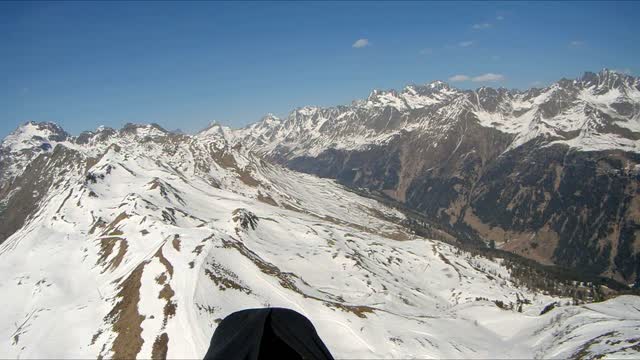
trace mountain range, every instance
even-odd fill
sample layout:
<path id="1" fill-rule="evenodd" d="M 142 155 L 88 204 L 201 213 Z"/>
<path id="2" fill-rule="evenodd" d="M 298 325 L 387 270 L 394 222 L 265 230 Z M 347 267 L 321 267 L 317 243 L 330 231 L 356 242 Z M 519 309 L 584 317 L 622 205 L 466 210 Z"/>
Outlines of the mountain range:
<path id="1" fill-rule="evenodd" d="M 458 238 L 470 242 L 490 244 L 543 263 L 560 265 L 607 276 L 631 284 L 638 280 L 640 269 L 640 199 L 637 194 L 640 166 L 640 79 L 606 69 L 598 73 L 587 73 L 575 80 L 563 79 L 547 87 L 520 91 L 482 87 L 476 90 L 458 90 L 441 81 L 405 87 L 402 91 L 373 91 L 366 100 L 356 101 L 350 105 L 327 108 L 306 107 L 295 110 L 285 120 L 270 116 L 239 131 L 214 125 L 208 131 L 222 134 L 229 142 L 240 144 L 272 161 L 296 170 L 334 179 L 348 186 L 375 192 L 422 214 Z"/>
<path id="2" fill-rule="evenodd" d="M 331 108 L 307 107 L 295 110 L 285 120 L 270 116 L 241 130 L 213 125 L 195 135 L 167 131 L 158 125 L 127 124 L 119 130 L 103 127 L 73 137 L 54 123 L 28 122 L 3 140 L 0 149 L 0 289 L 5 296 L 0 312 L 0 356 L 22 358 L 202 358 L 217 324 L 231 312 L 252 307 L 283 306 L 307 315 L 336 358 L 556 358 L 637 357 L 640 352 L 640 300 L 628 286 L 638 282 L 637 201 L 640 94 L 639 79 L 606 70 L 574 80 L 563 80 L 546 88 L 521 92 L 502 89 L 457 90 L 442 82 L 407 87 L 401 91 L 374 91 L 366 100 Z"/>

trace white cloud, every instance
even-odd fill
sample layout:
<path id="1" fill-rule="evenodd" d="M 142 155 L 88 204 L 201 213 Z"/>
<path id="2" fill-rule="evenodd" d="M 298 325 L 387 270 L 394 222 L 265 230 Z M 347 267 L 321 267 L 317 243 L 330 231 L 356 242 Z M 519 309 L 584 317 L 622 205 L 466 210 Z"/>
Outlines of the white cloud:
<path id="1" fill-rule="evenodd" d="M 363 38 L 355 41 L 352 45 L 353 48 L 363 48 L 371 45 L 368 39 L 364 38 Z"/>
<path id="2" fill-rule="evenodd" d="M 424 55 L 428 55 L 433 53 L 433 49 L 429 48 L 425 48 L 420 50 L 420 54 Z"/>
<path id="3" fill-rule="evenodd" d="M 492 24 L 490 23 L 478 23 L 473 25 L 472 28 L 476 30 L 480 30 L 487 29 L 492 27 Z"/>
<path id="4" fill-rule="evenodd" d="M 542 86 L 542 82 L 540 81 L 533 81 L 531 84 L 531 86 L 536 87 Z"/>
<path id="5" fill-rule="evenodd" d="M 472 78 L 471 80 L 474 82 L 497 82 L 502 81 L 506 78 L 503 75 L 499 74 L 490 73 L 486 73 Z"/>
<path id="6" fill-rule="evenodd" d="M 460 47 L 468 47 L 472 45 L 473 45 L 474 42 L 472 41 L 461 41 L 463 42 L 459 42 L 458 45 Z"/>
<path id="7" fill-rule="evenodd" d="M 449 78 L 449 81 L 454 82 L 459 82 L 466 81 L 470 80 L 470 77 L 465 75 L 459 74 L 457 75 L 455 75 Z"/>
<path id="8" fill-rule="evenodd" d="M 576 48 L 584 46 L 586 43 L 585 41 L 579 40 L 574 40 L 569 43 L 569 47 Z"/>
<path id="9" fill-rule="evenodd" d="M 465 75 L 461 74 L 457 74 L 449 78 L 449 82 L 462 82 L 466 81 L 481 82 L 499 82 L 505 80 L 505 76 L 501 74 L 490 73 L 486 73 L 476 76 L 472 77 Z"/>

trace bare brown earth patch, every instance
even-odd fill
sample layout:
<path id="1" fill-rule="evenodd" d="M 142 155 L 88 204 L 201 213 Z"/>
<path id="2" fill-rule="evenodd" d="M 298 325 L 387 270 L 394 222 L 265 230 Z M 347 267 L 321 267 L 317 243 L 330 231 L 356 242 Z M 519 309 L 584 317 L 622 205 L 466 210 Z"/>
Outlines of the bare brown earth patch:
<path id="1" fill-rule="evenodd" d="M 157 251 L 154 257 L 157 257 L 162 265 L 164 266 L 167 271 L 163 273 L 156 278 L 157 283 L 163 285 L 162 289 L 159 293 L 158 298 L 166 301 L 163 311 L 164 318 L 163 319 L 163 330 L 166 325 L 169 318 L 174 316 L 176 312 L 177 304 L 172 300 L 175 294 L 175 293 L 167 279 L 166 273 L 168 273 L 170 278 L 172 278 L 174 270 L 173 265 L 167 260 L 162 251 L 164 243 Z"/>
<path id="2" fill-rule="evenodd" d="M 544 226 L 543 228 L 532 234 L 528 237 L 524 236 L 519 237 L 505 244 L 501 249 L 512 252 L 537 261 L 543 264 L 549 265 L 553 265 L 552 256 L 558 244 L 558 235 L 547 226 Z"/>
<path id="3" fill-rule="evenodd" d="M 100 247 L 99 254 L 100 256 L 97 261 L 97 264 L 105 266 L 105 268 L 103 272 L 109 269 L 114 269 L 118 267 L 122 261 L 126 253 L 128 248 L 128 244 L 125 238 L 118 237 L 108 237 L 100 239 Z M 117 243 L 118 245 L 118 252 L 107 264 L 107 260 L 111 255 L 113 251 Z"/>
<path id="4" fill-rule="evenodd" d="M 119 287 L 121 289 L 115 297 L 120 299 L 114 307 L 105 318 L 105 321 L 112 323 L 112 330 L 117 334 L 111 348 L 114 359 L 134 359 L 140 351 L 143 343 L 141 335 L 142 331 L 141 325 L 145 317 L 140 314 L 138 310 L 138 304 L 140 300 L 140 295 L 141 279 L 144 268 L 147 262 L 143 262 L 137 266 L 135 270 L 125 279 Z"/>
<path id="5" fill-rule="evenodd" d="M 383 236 L 390 239 L 398 241 L 404 241 L 412 239 L 409 235 L 402 231 L 398 230 L 395 230 L 397 231 L 383 233 Z"/>
<path id="6" fill-rule="evenodd" d="M 179 252 L 181 248 L 181 240 L 179 235 L 177 234 L 175 234 L 172 241 L 172 245 L 175 250 Z"/>
<path id="7" fill-rule="evenodd" d="M 162 285 L 166 282 L 167 278 L 166 274 L 163 272 L 162 274 L 155 278 L 157 284 Z"/>
<path id="8" fill-rule="evenodd" d="M 464 221 L 481 235 L 484 239 L 493 239 L 499 244 L 503 244 L 501 249 L 512 252 L 537 261 L 543 264 L 552 265 L 553 263 L 552 258 L 560 237 L 552 230 L 546 226 L 536 232 L 521 232 L 507 231 L 498 226 L 492 227 L 484 223 L 474 214 L 472 210 L 468 209 L 464 215 Z"/>
<path id="9" fill-rule="evenodd" d="M 169 338 L 167 333 L 163 333 L 156 338 L 153 345 L 152 354 L 152 359 L 156 360 L 157 359 L 166 359 L 168 350 L 168 344 Z"/>
<path id="10" fill-rule="evenodd" d="M 177 305 L 172 301 L 173 296 L 176 295 L 174 291 L 168 283 L 165 283 L 163 288 L 160 292 L 158 298 L 166 301 L 163 311 L 164 318 L 163 323 L 163 327 L 165 326 L 169 318 L 174 316 L 176 312 Z"/>
<path id="11" fill-rule="evenodd" d="M 240 180 L 247 185 L 253 187 L 258 187 L 261 183 L 252 176 L 251 171 L 249 166 L 242 168 L 239 167 L 233 155 L 225 151 L 220 151 L 212 150 L 212 156 L 215 162 L 225 169 L 233 169 L 238 175 Z"/>
<path id="12" fill-rule="evenodd" d="M 252 187 L 256 187 L 260 185 L 262 183 L 261 182 L 254 178 L 251 173 L 250 169 L 244 168 L 246 169 L 237 169 L 236 172 L 238 173 L 240 180 L 246 184 L 247 185 Z"/>
<path id="13" fill-rule="evenodd" d="M 160 182 L 158 178 L 154 178 L 151 182 L 149 182 L 150 187 L 149 190 L 153 190 L 159 187 L 160 187 L 161 193 L 162 196 L 166 195 L 164 188 Z"/>
<path id="14" fill-rule="evenodd" d="M 273 206 L 278 206 L 278 204 L 273 198 L 268 195 L 265 195 L 261 193 L 263 192 L 258 192 L 258 194 L 257 199 L 262 202 Z"/>
<path id="15" fill-rule="evenodd" d="M 151 185 L 150 190 L 159 189 L 161 196 L 168 199 L 169 191 L 180 203 L 185 204 L 183 198 L 179 195 L 180 191 L 168 183 L 164 182 L 158 178 L 154 178 L 154 179 L 146 185 Z"/>
<path id="16" fill-rule="evenodd" d="M 173 275 L 174 269 L 172 264 L 164 257 L 162 250 L 163 246 L 158 249 L 158 250 L 154 256 L 158 258 L 160 262 L 164 265 L 168 272 L 171 278 Z"/>
<path id="17" fill-rule="evenodd" d="M 122 235 L 122 233 L 117 227 L 120 222 L 130 217 L 126 212 L 122 212 L 110 223 L 108 224 L 102 233 L 102 236 L 117 236 Z"/>
<path id="18" fill-rule="evenodd" d="M 194 254 L 199 255 L 201 253 L 204 246 L 205 245 L 200 245 L 196 246 L 192 252 L 192 253 L 196 253 Z"/>
<path id="19" fill-rule="evenodd" d="M 107 224 L 105 221 L 100 218 L 98 218 L 94 223 L 90 229 L 89 232 L 89 234 L 94 234 L 95 230 L 98 228 L 104 228 Z"/>
<path id="20" fill-rule="evenodd" d="M 372 314 L 374 313 L 374 309 L 370 307 L 366 306 L 357 306 L 347 305 L 340 303 L 336 302 L 332 302 L 330 307 L 334 307 L 346 312 L 350 312 L 361 318 L 367 318 L 366 314 L 370 313 Z"/>

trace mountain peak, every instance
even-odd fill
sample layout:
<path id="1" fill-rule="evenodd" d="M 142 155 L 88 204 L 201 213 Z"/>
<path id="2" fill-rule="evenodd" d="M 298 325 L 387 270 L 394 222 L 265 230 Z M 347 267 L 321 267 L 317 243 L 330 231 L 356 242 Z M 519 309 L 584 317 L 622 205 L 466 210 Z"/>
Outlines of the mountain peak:
<path id="1" fill-rule="evenodd" d="M 306 106 L 298 108 L 295 111 L 296 114 L 301 114 L 299 115 L 307 116 L 311 115 L 315 113 L 319 110 L 319 108 L 315 106 Z"/>
<path id="2" fill-rule="evenodd" d="M 270 122 L 268 123 L 275 122 L 279 122 L 281 121 L 279 117 L 278 117 L 272 113 L 267 113 L 266 115 L 261 118 L 260 122 Z"/>
<path id="3" fill-rule="evenodd" d="M 624 71 L 607 69 L 608 68 L 604 68 L 597 73 L 591 72 L 586 72 L 576 81 L 583 83 L 585 87 L 597 86 L 595 87 L 618 88 L 625 86 L 632 86 L 636 80 L 635 78 Z"/>
<path id="4" fill-rule="evenodd" d="M 70 135 L 54 122 L 44 122 L 28 121 L 18 127 L 18 128 L 3 140 L 3 146 L 15 148 L 14 150 L 25 147 L 33 147 L 37 142 L 37 146 L 41 146 L 41 144 L 51 142 L 58 142 L 66 140 Z"/>
<path id="5" fill-rule="evenodd" d="M 448 83 L 439 80 L 435 80 L 425 85 L 428 87 L 432 89 L 449 89 L 450 87 Z"/>

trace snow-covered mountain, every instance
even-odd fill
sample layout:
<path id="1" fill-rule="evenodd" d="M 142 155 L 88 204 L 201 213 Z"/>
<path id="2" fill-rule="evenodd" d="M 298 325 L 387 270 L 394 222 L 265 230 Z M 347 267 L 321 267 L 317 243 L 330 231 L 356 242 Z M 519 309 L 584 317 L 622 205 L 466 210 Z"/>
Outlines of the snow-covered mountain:
<path id="1" fill-rule="evenodd" d="M 232 311 L 253 307 L 282 306 L 301 312 L 311 320 L 336 358 L 496 358 L 637 357 L 640 352 L 640 298 L 622 295 L 600 303 L 583 303 L 578 299 L 617 293 L 603 286 L 574 283 L 553 283 L 552 278 L 538 277 L 532 280 L 573 288 L 575 300 L 530 286 L 507 259 L 484 257 L 439 241 L 422 238 L 406 227 L 407 215 L 374 200 L 357 195 L 333 181 L 299 173 L 262 161 L 240 143 L 228 141 L 230 135 L 217 125 L 193 137 L 169 132 L 156 125 L 128 125 L 120 130 L 102 128 L 73 138 L 53 124 L 27 123 L 3 141 L 0 156 L 0 290 L 5 296 L 0 312 L 0 357 L 7 358 L 198 358 L 204 354 L 217 323 Z"/>
<path id="2" fill-rule="evenodd" d="M 272 153 L 277 148 L 286 148 L 286 157 L 315 156 L 328 149 L 354 150 L 387 143 L 404 132 L 419 132 L 433 135 L 434 140 L 446 138 L 448 129 L 459 126 L 462 119 L 471 117 L 484 127 L 495 129 L 513 135 L 507 150 L 520 146 L 533 139 L 542 137 L 550 144 L 565 144 L 582 151 L 614 150 L 640 151 L 640 141 L 631 134 L 640 132 L 640 79 L 605 69 L 599 73 L 585 73 L 580 79 L 559 81 L 544 89 L 534 88 L 524 91 L 484 87 L 474 90 L 461 90 L 453 88 L 440 80 L 424 85 L 410 85 L 399 91 L 374 90 L 366 100 L 354 101 L 351 105 L 327 108 L 307 107 L 296 109 L 283 121 L 270 114 L 260 121 L 240 130 L 224 129 L 225 134 L 262 153 Z"/>
<path id="3" fill-rule="evenodd" d="M 605 69 L 598 73 L 587 73 L 575 80 L 563 79 L 547 87 L 521 91 L 483 87 L 475 90 L 460 90 L 438 81 L 423 85 L 408 86 L 400 91 L 373 91 L 366 100 L 356 101 L 349 105 L 326 108 L 306 107 L 295 110 L 285 120 L 270 116 L 243 129 L 234 130 L 217 126 L 211 129 L 265 157 L 292 169 L 335 179 L 346 185 L 378 192 L 419 212 L 471 242 L 488 244 L 492 241 L 502 248 L 544 263 L 553 263 L 609 276 L 631 284 L 640 278 L 640 220 L 640 79 Z"/>

